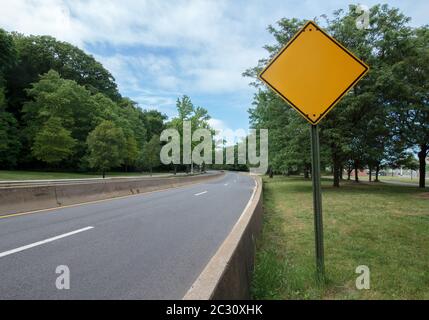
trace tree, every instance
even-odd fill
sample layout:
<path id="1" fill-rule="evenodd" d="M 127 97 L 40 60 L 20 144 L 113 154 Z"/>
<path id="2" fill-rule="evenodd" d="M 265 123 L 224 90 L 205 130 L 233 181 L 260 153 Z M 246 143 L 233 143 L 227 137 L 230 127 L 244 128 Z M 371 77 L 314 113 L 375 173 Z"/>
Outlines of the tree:
<path id="1" fill-rule="evenodd" d="M 88 160 L 90 167 L 100 170 L 104 179 L 106 171 L 110 170 L 111 168 L 118 167 L 124 163 L 124 154 L 125 152 L 124 147 L 126 143 L 125 137 L 122 129 L 117 127 L 112 121 L 104 120 L 90 133 L 87 139 L 88 149 Z"/>
<path id="2" fill-rule="evenodd" d="M 161 152 L 160 138 L 158 135 L 154 135 L 143 147 L 139 162 L 141 167 L 148 168 L 150 171 L 151 176 L 152 174 L 153 168 L 159 166 L 160 164 L 160 150 Z"/>
<path id="3" fill-rule="evenodd" d="M 359 57 L 370 65 L 370 72 L 352 89 L 344 97 L 320 124 L 321 160 L 326 163 L 330 162 L 334 177 L 332 185 L 339 187 L 343 169 L 345 165 L 349 167 L 349 174 L 354 167 L 356 173 L 355 180 L 358 180 L 357 170 L 368 166 L 371 172 L 375 168 L 377 176 L 390 142 L 395 143 L 399 140 L 392 132 L 402 126 L 389 120 L 392 110 L 393 103 L 386 94 L 392 87 L 393 77 L 391 67 L 403 61 L 405 57 L 410 57 L 411 48 L 420 46 L 409 43 L 412 31 L 408 24 L 410 19 L 401 14 L 399 10 L 385 5 L 375 5 L 370 10 L 370 28 L 361 30 L 356 27 L 356 20 L 360 14 L 356 5 L 351 5 L 348 10 L 337 10 L 331 18 L 325 17 L 322 25 L 327 31 Z M 271 93 L 256 77 L 269 60 L 292 38 L 305 21 L 297 19 L 284 19 L 279 20 L 276 26 L 269 26 L 268 30 L 274 37 L 277 43 L 265 47 L 268 52 L 268 58 L 261 59 L 257 66 L 246 71 L 243 75 L 256 79 L 250 84 L 261 89 L 255 97 L 254 102 L 255 107 L 249 110 L 252 127 L 268 128 L 270 137 L 270 166 L 282 171 L 297 166 L 302 160 L 309 158 L 309 148 L 302 143 L 309 140 L 303 137 L 304 132 L 285 110 L 289 108 L 285 102 L 278 102 L 274 99 L 267 98 Z M 421 84 L 428 83 L 426 79 L 415 76 L 420 82 L 415 88 L 422 98 L 429 91 Z M 427 124 L 427 119 L 421 117 L 414 123 Z M 415 131 L 414 136 L 420 136 L 424 130 L 420 129 L 419 134 Z M 307 157 L 303 156 L 298 150 L 303 150 Z M 424 134 L 422 140 L 429 141 Z M 408 104 L 405 110 L 411 110 Z M 418 65 L 429 65 L 422 62 Z M 303 134 L 301 139 L 295 138 Z M 413 70 L 426 70 L 422 68 Z"/>
<path id="4" fill-rule="evenodd" d="M 78 164 L 86 152 L 86 139 L 88 135 L 103 119 L 102 109 L 98 109 L 89 91 L 82 86 L 78 85 L 75 81 L 63 79 L 56 71 L 50 70 L 49 72 L 41 76 L 39 81 L 32 84 L 31 88 L 27 90 L 28 95 L 33 99 L 24 103 L 22 121 L 25 127 L 22 131 L 25 146 L 31 148 L 36 134 L 40 131 L 48 119 L 52 117 L 61 119 L 62 126 L 71 132 L 71 136 L 76 140 L 76 149 L 73 157 L 69 162 L 72 166 Z"/>
<path id="5" fill-rule="evenodd" d="M 419 188 L 425 188 L 426 176 L 426 158 L 429 153 L 429 29 L 427 26 L 414 30 L 413 36 L 410 40 L 411 53 L 387 70 L 381 82 L 383 85 L 386 93 L 385 95 L 391 106 L 391 112 L 390 114 L 393 119 L 395 131 L 400 140 L 404 141 L 406 146 L 415 150 L 419 159 Z"/>
<path id="6" fill-rule="evenodd" d="M 21 145 L 19 140 L 19 136 L 18 125 L 16 120 L 11 113 L 5 111 L 7 105 L 6 100 L 4 93 L 4 88 L 0 87 L 0 167 L 12 167 L 16 165 L 18 156 L 20 149 Z"/>
<path id="7" fill-rule="evenodd" d="M 62 126 L 61 119 L 57 117 L 51 117 L 45 124 L 40 132 L 36 133 L 32 150 L 33 155 L 39 160 L 51 164 L 57 164 L 71 155 L 72 155 L 76 140 L 71 137 L 71 133 Z"/>
<path id="8" fill-rule="evenodd" d="M 183 121 L 190 121 L 191 125 L 191 131 L 194 132 L 198 129 L 203 128 L 211 130 L 211 129 L 208 123 L 210 116 L 205 108 L 201 107 L 195 107 L 191 100 L 188 96 L 184 95 L 180 99 L 178 98 L 176 103 L 176 107 L 178 112 L 178 117 L 173 118 L 170 122 L 166 124 L 166 127 L 173 128 L 177 130 L 183 138 Z M 181 139 L 181 144 L 180 148 L 181 152 L 180 158 L 183 162 L 183 140 Z M 200 143 L 197 141 L 191 141 L 191 153 L 195 146 Z M 187 172 L 189 172 L 189 165 L 186 165 Z M 193 161 L 190 166 L 193 167 Z M 175 171 L 176 173 L 176 166 Z"/>
<path id="9" fill-rule="evenodd" d="M 14 44 L 13 39 L 7 32 L 0 28 L 0 86 L 4 86 L 4 77 L 6 73 L 10 71 L 15 65 L 17 61 L 17 53 L 16 48 Z"/>
<path id="10" fill-rule="evenodd" d="M 8 72 L 6 77 L 8 84 L 8 95 L 13 113 L 18 116 L 23 103 L 27 100 L 25 89 L 38 80 L 39 75 L 44 74 L 52 69 L 58 72 L 62 78 L 75 81 L 78 84 L 83 86 L 92 93 L 101 93 L 109 97 L 114 100 L 119 100 L 120 98 L 115 81 L 112 75 L 98 62 L 94 58 L 78 48 L 68 43 L 59 41 L 52 37 L 48 36 L 27 36 L 17 33 L 12 33 L 14 43 L 18 53 L 18 63 Z"/>
<path id="11" fill-rule="evenodd" d="M 124 160 L 125 170 L 128 171 L 128 167 L 133 166 L 136 162 L 138 158 L 139 152 L 138 146 L 136 141 L 133 136 L 128 136 L 126 139 L 125 153 Z"/>
<path id="12" fill-rule="evenodd" d="M 59 119 L 62 128 L 69 132 L 71 137 L 75 142 L 72 153 L 60 161 L 62 169 L 88 169 L 88 162 L 85 158 L 88 153 L 87 140 L 89 133 L 105 120 L 109 120 L 117 127 L 122 129 L 126 142 L 124 149 L 124 163 L 126 167 L 132 166 L 141 146 L 155 134 L 159 135 L 165 126 L 166 116 L 155 110 L 143 110 L 133 101 L 120 95 L 113 77 L 103 66 L 92 57 L 73 45 L 60 41 L 48 36 L 27 36 L 17 33 L 9 33 L 0 28 L 0 167 L 21 167 L 30 168 L 40 164 L 32 150 L 36 140 L 41 141 L 42 131 L 47 134 L 45 126 L 51 118 Z M 41 149 L 40 144 L 35 149 Z"/>
<path id="13" fill-rule="evenodd" d="M 154 135 L 161 135 L 162 131 L 164 130 L 165 126 L 164 122 L 167 120 L 167 116 L 156 110 L 143 110 L 141 115 L 143 120 L 144 126 L 146 128 L 147 132 L 147 136 L 148 140 Z"/>

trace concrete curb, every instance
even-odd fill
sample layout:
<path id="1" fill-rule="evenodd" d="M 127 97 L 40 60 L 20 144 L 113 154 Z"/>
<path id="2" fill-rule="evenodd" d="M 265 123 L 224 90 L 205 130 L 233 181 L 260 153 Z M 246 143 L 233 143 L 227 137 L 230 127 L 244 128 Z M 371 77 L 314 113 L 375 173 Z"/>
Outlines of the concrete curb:
<path id="1" fill-rule="evenodd" d="M 61 207 L 75 204 L 84 203 L 113 198 L 133 195 L 143 193 L 168 189 L 207 181 L 218 178 L 224 174 L 219 172 L 217 173 L 208 175 L 156 178 L 126 181 L 116 181 L 112 180 L 101 182 L 95 182 L 80 184 L 70 184 L 42 186 L 24 186 L 8 188 L 0 188 L 0 216 Z"/>
<path id="2" fill-rule="evenodd" d="M 230 233 L 216 253 L 185 295 L 182 300 L 225 300 L 250 299 L 250 284 L 254 266 L 255 241 L 260 232 L 262 227 L 263 211 L 262 188 L 262 179 L 258 176 L 253 176 L 256 184 L 253 194 L 242 214 Z"/>

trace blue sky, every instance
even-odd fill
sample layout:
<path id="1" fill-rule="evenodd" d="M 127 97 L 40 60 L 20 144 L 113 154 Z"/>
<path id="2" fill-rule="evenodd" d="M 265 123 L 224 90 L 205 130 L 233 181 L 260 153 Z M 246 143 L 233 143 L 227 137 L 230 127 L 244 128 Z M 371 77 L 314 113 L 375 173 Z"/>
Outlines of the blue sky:
<path id="1" fill-rule="evenodd" d="M 175 115 L 175 100 L 182 94 L 188 94 L 195 104 L 207 108 L 212 118 L 212 125 L 217 129 L 248 129 L 248 109 L 251 105 L 254 89 L 248 86 L 249 79 L 241 77 L 242 71 L 257 64 L 258 59 L 266 55 L 263 46 L 274 42 L 266 27 L 283 17 L 311 19 L 339 8 L 345 8 L 351 3 L 371 6 L 379 1 L 347 1 L 229 0 L 174 1 L 160 0 L 125 0 L 117 1 L 95 0 L 86 1 L 82 0 L 0 0 L 0 27 L 10 31 L 14 30 L 27 34 L 47 34 L 76 45 L 95 56 L 115 77 L 122 94 L 138 102 L 142 108 L 155 108 L 171 117 Z M 429 2 L 425 0 L 411 1 L 387 1 L 391 6 L 398 7 L 412 19 L 412 24 L 416 26 L 428 23 Z"/>

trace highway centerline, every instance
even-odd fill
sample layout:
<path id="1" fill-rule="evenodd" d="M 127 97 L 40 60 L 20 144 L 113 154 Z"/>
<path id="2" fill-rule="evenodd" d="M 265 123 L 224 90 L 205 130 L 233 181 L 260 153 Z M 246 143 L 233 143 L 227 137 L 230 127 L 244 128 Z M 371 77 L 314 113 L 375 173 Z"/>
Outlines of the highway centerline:
<path id="1" fill-rule="evenodd" d="M 199 196 L 204 194 L 208 192 L 209 191 L 205 191 L 201 192 L 193 195 L 198 196 Z"/>
<path id="2" fill-rule="evenodd" d="M 82 232 L 89 230 L 94 228 L 95 227 L 89 226 L 84 228 L 73 231 L 63 234 L 50 238 L 40 241 L 32 243 L 28 245 L 23 246 L 10 250 L 0 253 L 0 258 L 16 253 L 22 251 L 51 242 L 63 238 Z"/>

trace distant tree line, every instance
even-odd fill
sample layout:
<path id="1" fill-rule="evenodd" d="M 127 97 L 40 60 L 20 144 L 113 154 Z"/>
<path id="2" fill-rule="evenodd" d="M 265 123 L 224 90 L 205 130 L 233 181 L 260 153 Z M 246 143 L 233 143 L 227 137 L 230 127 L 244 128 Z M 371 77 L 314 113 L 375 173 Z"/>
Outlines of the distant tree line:
<path id="1" fill-rule="evenodd" d="M 339 10 L 333 13 L 333 17 L 318 21 L 331 35 L 353 52 L 370 66 L 370 71 L 320 123 L 320 134 L 322 158 L 324 165 L 332 168 L 334 178 L 333 185 L 339 187 L 345 171 L 350 179 L 350 173 L 355 172 L 354 180 L 358 181 L 358 170 L 366 169 L 378 180 L 379 172 L 385 167 L 395 168 L 400 167 L 418 168 L 420 173 L 419 183 L 421 188 L 425 186 L 426 160 L 429 150 L 429 26 L 413 28 L 409 24 L 410 20 L 397 9 L 384 5 L 373 6 L 370 10 L 370 26 L 366 29 L 357 29 L 356 20 L 360 14 L 352 4 L 347 11 Z M 257 66 L 246 71 L 244 75 L 256 79 L 252 84 L 258 88 L 252 107 L 249 111 L 252 128 L 269 128 L 269 152 L 270 170 L 275 173 L 302 172 L 307 178 L 311 172 L 309 124 L 305 121 L 281 99 L 258 80 L 257 75 L 267 63 L 292 37 L 305 24 L 304 20 L 283 18 L 276 25 L 267 27 L 277 43 L 265 46 L 269 54 L 269 58 L 260 60 Z"/>
<path id="2" fill-rule="evenodd" d="M 0 28 L 0 169 L 44 169 L 92 171 L 97 170 L 104 173 L 112 169 L 125 170 L 151 170 L 159 165 L 159 161 L 153 161 L 149 154 L 156 150 L 155 140 L 159 141 L 159 135 L 165 127 L 166 116 L 155 110 L 142 110 L 136 103 L 120 94 L 113 76 L 98 62 L 91 56 L 71 44 L 59 41 L 49 36 L 25 36 L 16 32 L 8 33 Z"/>

